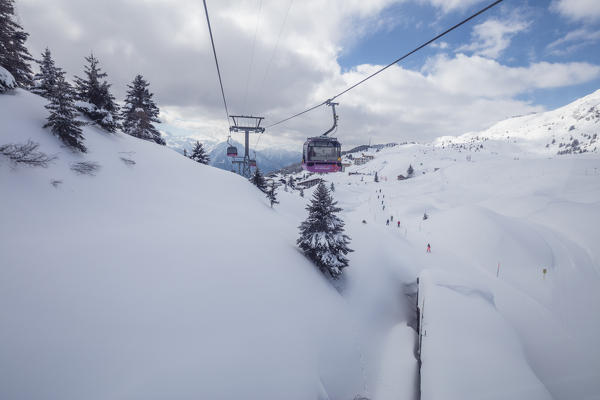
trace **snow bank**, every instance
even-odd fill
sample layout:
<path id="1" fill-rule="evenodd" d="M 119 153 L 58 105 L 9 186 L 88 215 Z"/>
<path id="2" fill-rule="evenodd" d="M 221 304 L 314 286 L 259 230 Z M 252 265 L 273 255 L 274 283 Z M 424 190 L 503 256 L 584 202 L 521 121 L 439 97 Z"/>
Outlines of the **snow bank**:
<path id="1" fill-rule="evenodd" d="M 422 400 L 437 399 L 463 399 L 467 396 L 474 399 L 552 399 L 550 394 L 531 369 L 521 346 L 517 335 L 496 309 L 492 291 L 469 279 L 435 270 L 426 270 L 420 276 L 419 305 L 421 312 L 421 375 L 422 389 L 421 396 Z"/>

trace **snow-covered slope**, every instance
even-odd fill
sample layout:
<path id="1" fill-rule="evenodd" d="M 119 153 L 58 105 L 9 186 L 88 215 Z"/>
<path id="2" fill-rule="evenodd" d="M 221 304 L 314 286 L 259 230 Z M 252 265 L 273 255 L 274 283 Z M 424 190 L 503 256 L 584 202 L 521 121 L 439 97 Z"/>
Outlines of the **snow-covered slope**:
<path id="1" fill-rule="evenodd" d="M 420 275 L 423 289 L 419 303 L 423 311 L 421 387 L 422 399 L 492 398 L 497 399 L 596 398 L 600 392 L 600 352 L 596 343 L 600 333 L 600 192 L 600 155 L 593 153 L 549 156 L 490 139 L 482 151 L 457 146 L 405 145 L 370 153 L 375 159 L 363 165 L 349 167 L 346 172 L 321 177 L 334 184 L 356 252 L 351 255 L 350 280 L 360 286 L 377 264 L 377 271 L 401 271 L 412 276 L 407 283 Z M 389 362 L 381 377 L 403 375 L 404 367 Z M 402 334 L 382 351 L 401 353 Z M 415 168 L 414 178 L 398 180 L 398 175 L 405 175 L 410 164 Z M 399 398 L 397 393 L 390 394 L 384 389 L 382 398 Z M 432 253 L 425 253 L 428 242 L 432 247 Z M 374 173 L 378 173 L 379 183 L 374 182 Z"/>
<path id="2" fill-rule="evenodd" d="M 14 95 L 0 95 L 0 144 L 31 141 L 39 142 L 41 151 L 59 157 L 47 168 L 16 167 L 0 157 L 0 322 L 0 399 L 201 399 L 314 399 L 326 391 L 334 398 L 352 398 L 363 387 L 354 316 L 344 300 L 294 246 L 299 217 L 290 217 L 285 207 L 302 210 L 303 203 L 296 195 L 278 210 L 271 209 L 263 195 L 239 175 L 197 164 L 169 149 L 121 134 L 111 135 L 90 126 L 83 129 L 89 154 L 72 154 L 47 130 L 41 128 L 47 116 L 44 99 L 18 89 Z M 71 169 L 74 163 L 88 161 L 100 165 L 94 176 L 78 174 Z"/>
<path id="3" fill-rule="evenodd" d="M 110 135 L 89 127 L 84 130 L 90 154 L 76 155 L 62 148 L 43 126 L 45 115 L 42 99 L 17 89 L 16 94 L 0 96 L 0 144 L 33 140 L 41 144 L 41 150 L 59 157 L 48 169 L 15 167 L 0 158 L 2 197 L 0 236 L 0 398 L 80 399 L 89 398 L 353 399 L 358 393 L 374 400 L 415 398 L 419 383 L 414 355 L 417 340 L 414 290 L 416 278 L 420 277 L 421 341 L 421 399 L 597 399 L 600 389 L 600 247 L 600 152 L 556 155 L 558 148 L 545 147 L 559 125 L 579 108 L 510 120 L 517 143 L 503 136 L 475 139 L 467 136 L 425 145 L 409 144 L 369 152 L 374 160 L 322 178 L 334 185 L 353 250 L 340 295 L 299 253 L 294 242 L 312 189 L 279 191 L 281 204 L 272 211 L 263 196 L 239 176 L 192 162 L 169 149 L 122 135 Z M 87 159 L 101 165 L 95 176 L 75 174 L 70 165 Z M 595 128 L 592 114 L 585 114 L 573 131 Z M 396 180 L 411 164 L 415 170 L 414 178 Z M 589 112 L 596 94 L 579 102 Z M 553 129 L 535 129 L 543 118 Z"/>
<path id="4" fill-rule="evenodd" d="M 565 154 L 589 152 L 600 152 L 600 89 L 595 92 L 570 104 L 552 111 L 507 119 L 496 124 L 485 131 L 467 134 L 457 137 L 441 137 L 435 143 L 441 146 L 453 146 L 464 149 L 468 148 L 475 149 L 481 146 L 486 147 L 486 141 L 491 140 L 502 142 L 525 151 L 547 154 Z"/>

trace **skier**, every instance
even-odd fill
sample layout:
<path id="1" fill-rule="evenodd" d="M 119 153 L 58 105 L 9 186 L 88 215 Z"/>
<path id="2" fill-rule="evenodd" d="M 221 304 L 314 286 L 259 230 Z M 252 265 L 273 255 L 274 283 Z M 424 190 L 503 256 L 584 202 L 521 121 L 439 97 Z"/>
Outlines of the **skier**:
<path id="1" fill-rule="evenodd" d="M 400 228 L 400 221 L 397 221 L 397 227 Z"/>
<path id="2" fill-rule="evenodd" d="M 390 219 L 391 221 L 392 223 L 393 221 L 393 214 Z"/>
<path id="3" fill-rule="evenodd" d="M 427 253 L 431 253 L 431 247 L 429 243 L 427 245 Z"/>
<path id="4" fill-rule="evenodd" d="M 390 226 L 389 225 L 390 220 L 388 219 L 387 218 L 386 225 Z"/>

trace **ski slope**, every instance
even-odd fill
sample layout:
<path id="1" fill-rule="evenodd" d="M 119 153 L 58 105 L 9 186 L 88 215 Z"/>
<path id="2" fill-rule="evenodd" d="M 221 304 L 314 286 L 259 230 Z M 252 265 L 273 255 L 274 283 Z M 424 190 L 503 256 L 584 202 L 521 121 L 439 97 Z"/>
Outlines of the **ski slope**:
<path id="1" fill-rule="evenodd" d="M 364 165 L 348 167 L 346 173 L 328 174 L 324 179 L 334 184 L 356 252 L 352 254 L 348 277 L 361 291 L 374 290 L 375 284 L 360 288 L 370 275 L 400 276 L 405 283 L 421 277 L 419 305 L 423 310 L 421 399 L 545 399 L 598 398 L 600 394 L 600 352 L 596 344 L 600 331 L 600 251 L 597 245 L 600 234 L 600 158 L 597 152 L 559 156 L 532 149 L 530 141 L 507 143 L 503 138 L 486 140 L 483 148 L 449 145 L 447 139 L 433 144 L 410 144 L 368 153 L 376 158 Z M 384 376 L 406 374 L 406 368 L 389 362 Z M 407 340 L 398 335 L 398 340 L 383 346 L 401 356 L 398 341 Z M 415 168 L 414 178 L 397 181 L 398 175 L 405 175 L 409 164 Z M 373 315 L 385 305 L 379 304 L 372 307 Z M 433 252 L 425 253 L 428 242 Z M 373 182 L 376 171 L 380 182 Z M 383 398 L 395 398 L 385 393 Z M 600 94 L 596 92 L 596 105 Z"/>

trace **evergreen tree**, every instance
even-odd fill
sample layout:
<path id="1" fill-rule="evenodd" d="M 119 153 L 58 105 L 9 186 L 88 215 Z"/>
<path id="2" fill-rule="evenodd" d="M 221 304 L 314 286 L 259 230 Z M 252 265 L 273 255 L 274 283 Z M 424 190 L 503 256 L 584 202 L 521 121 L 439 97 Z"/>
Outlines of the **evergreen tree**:
<path id="1" fill-rule="evenodd" d="M 409 165 L 408 170 L 407 168 L 407 173 L 408 177 L 412 177 L 414 173 L 414 170 L 412 166 L 413 165 Z"/>
<path id="2" fill-rule="evenodd" d="M 271 207 L 272 209 L 274 205 L 279 204 L 279 201 L 277 199 L 277 197 L 275 189 L 275 183 L 276 182 L 272 181 L 271 182 L 267 191 L 266 190 L 266 195 L 270 202 Z"/>
<path id="3" fill-rule="evenodd" d="M 300 237 L 296 242 L 308 258 L 312 260 L 323 273 L 328 273 L 332 278 L 336 279 L 341 275 L 343 268 L 347 267 L 349 260 L 344 256 L 349 252 L 353 251 L 348 246 L 350 239 L 344 232 L 344 223 L 336 214 L 342 210 L 333 199 L 325 184 L 321 182 L 317 187 L 310 203 L 306 208 L 309 214 L 307 218 L 300 226 Z"/>
<path id="4" fill-rule="evenodd" d="M 375 173 L 374 182 L 379 182 L 378 174 L 377 172 Z"/>
<path id="5" fill-rule="evenodd" d="M 258 167 L 255 170 L 254 174 L 252 176 L 249 180 L 260 190 L 264 193 L 265 193 L 267 188 L 266 183 L 264 177 L 260 171 Z"/>
<path id="6" fill-rule="evenodd" d="M 83 144 L 83 133 L 80 127 L 83 123 L 79 121 L 75 120 L 74 93 L 73 89 L 65 79 L 63 74 L 58 74 L 55 87 L 49 104 L 45 107 L 51 112 L 44 127 L 50 127 L 53 134 L 60 138 L 63 143 L 69 147 L 84 152 L 88 151 Z"/>
<path id="7" fill-rule="evenodd" d="M 335 187 L 333 182 L 331 182 L 330 187 L 331 192 L 335 192 Z"/>
<path id="8" fill-rule="evenodd" d="M 118 127 L 118 107 L 113 96 L 110 92 L 111 85 L 104 80 L 107 76 L 99 67 L 99 60 L 92 54 L 84 59 L 90 64 L 84 67 L 85 79 L 76 77 L 76 81 L 77 99 L 84 103 L 78 105 L 77 109 L 93 121 L 104 129 L 110 132 L 115 132 Z"/>
<path id="9" fill-rule="evenodd" d="M 290 175 L 288 181 L 288 185 L 293 189 L 295 189 L 295 181 L 294 177 Z"/>
<path id="10" fill-rule="evenodd" d="M 198 140 L 195 145 L 191 155 L 188 157 L 195 161 L 199 163 L 207 165 L 210 161 L 210 159 L 203 146 Z"/>
<path id="11" fill-rule="evenodd" d="M 19 86 L 26 88 L 32 86 L 32 72 L 30 64 L 33 59 L 25 45 L 27 39 L 29 34 L 23 31 L 23 29 L 14 19 L 14 0 L 0 0 L 0 65 L 10 72 Z"/>
<path id="12" fill-rule="evenodd" d="M 188 157 L 187 150 L 185 149 L 184 148 L 183 153 L 184 157 Z"/>
<path id="13" fill-rule="evenodd" d="M 304 190 L 302 189 L 300 189 L 300 196 L 303 197 L 304 197 Z"/>
<path id="14" fill-rule="evenodd" d="M 128 85 L 128 90 L 121 116 L 123 120 L 123 131 L 128 134 L 135 137 L 154 142 L 161 145 L 166 145 L 165 141 L 161 136 L 160 132 L 154 127 L 153 123 L 160 123 L 158 117 L 159 109 L 152 99 L 153 95 L 148 89 L 149 83 L 147 83 L 141 75 L 137 75 L 131 85 Z"/>
<path id="15" fill-rule="evenodd" d="M 52 97 L 52 93 L 55 87 L 58 75 L 63 73 L 60 68 L 56 67 L 55 63 L 52 57 L 50 50 L 47 47 L 42 54 L 42 60 L 35 60 L 39 64 L 40 72 L 36 74 L 33 79 L 32 92 L 48 99 Z"/>

